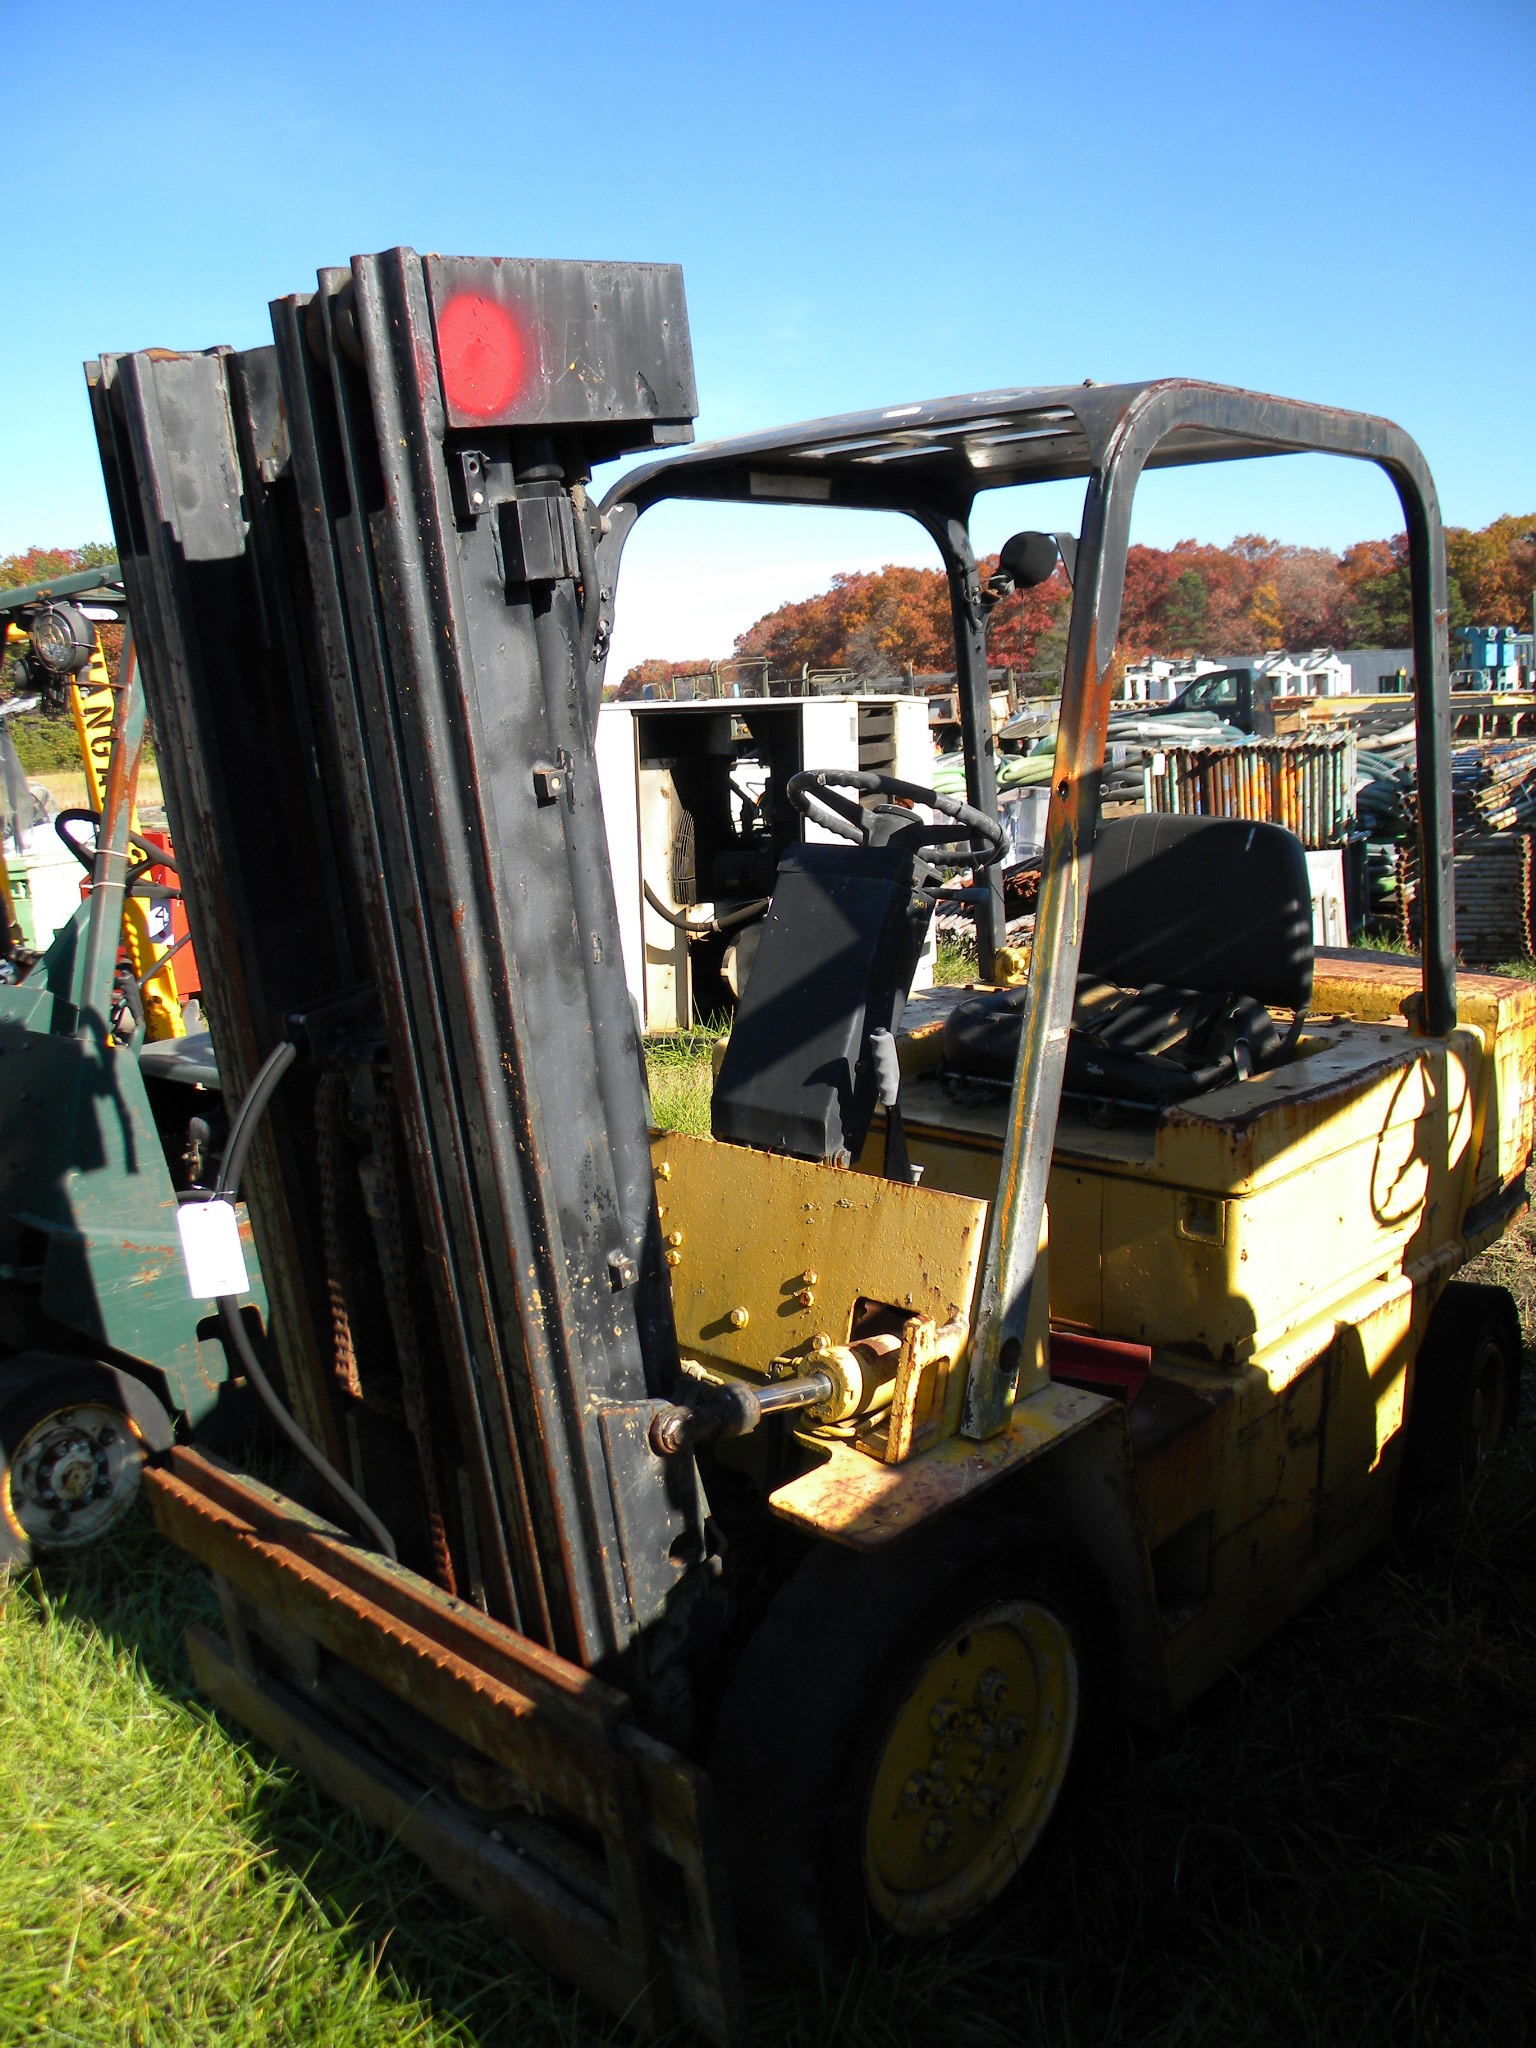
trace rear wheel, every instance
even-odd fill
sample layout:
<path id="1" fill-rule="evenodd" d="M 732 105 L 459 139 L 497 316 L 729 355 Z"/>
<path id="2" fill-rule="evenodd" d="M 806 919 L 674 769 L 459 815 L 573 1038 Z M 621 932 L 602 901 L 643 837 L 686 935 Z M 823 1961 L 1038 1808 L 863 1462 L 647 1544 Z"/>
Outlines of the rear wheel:
<path id="1" fill-rule="evenodd" d="M 79 1549 L 97 1541 L 120 1521 L 136 1499 L 147 1448 L 161 1448 L 171 1440 L 171 1424 L 149 1389 L 110 1368 L 69 1358 L 43 1359 L 35 1356 L 8 1363 L 0 1372 L 0 1563 L 25 1563 L 32 1553 Z"/>
<path id="2" fill-rule="evenodd" d="M 845 1952 L 868 1930 L 920 1937 L 940 1935 L 979 1914 L 1004 1890 L 1036 1850 L 1091 1739 L 1101 1706 L 1104 1635 L 1092 1587 L 1035 1526 L 989 1513 L 867 1556 L 830 1548 L 815 1553 L 781 1592 L 743 1653 L 721 1711 L 712 1762 L 743 1926 L 780 1952 L 814 1969 Z"/>
<path id="3" fill-rule="evenodd" d="M 1518 1405 L 1522 1353 L 1518 1313 L 1509 1292 L 1496 1286 L 1454 1282 L 1447 1286 L 1435 1309 L 1417 1358 L 1404 1473 L 1412 1488 L 1427 1498 L 1451 1494 L 1471 1479 L 1513 1425 Z"/>

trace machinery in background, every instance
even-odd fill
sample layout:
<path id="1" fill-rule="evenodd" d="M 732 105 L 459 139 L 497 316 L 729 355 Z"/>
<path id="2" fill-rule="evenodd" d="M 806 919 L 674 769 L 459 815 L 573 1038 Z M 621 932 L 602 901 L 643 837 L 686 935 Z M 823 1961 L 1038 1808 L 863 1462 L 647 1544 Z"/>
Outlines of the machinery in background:
<path id="1" fill-rule="evenodd" d="M 829 837 L 796 810 L 787 793 L 792 776 L 812 765 L 885 773 L 919 785 L 930 781 L 933 757 L 924 698 L 862 694 L 603 704 L 597 718 L 596 759 L 628 985 L 646 1032 L 666 1032 L 717 1020 L 734 1008 L 751 967 L 781 856 L 791 846 Z M 932 985 L 934 948 L 930 930 L 917 965 L 915 986 Z"/>
<path id="2" fill-rule="evenodd" d="M 127 627 L 121 573 L 89 570 L 0 593 L 0 615 L 6 622 L 6 647 L 21 668 L 20 689 L 37 693 L 21 705 L 68 712 L 75 728 L 85 782 L 85 805 L 33 823 L 28 847 L 16 839 L 20 886 L 31 886 L 32 912 L 20 941 L 28 951 L 44 952 L 58 928 L 75 910 L 70 883 L 88 885 L 95 858 L 94 833 L 105 802 L 116 702 L 100 631 L 105 623 Z M 125 890 L 117 998 L 142 1022 L 147 1040 L 184 1036 L 188 1027 L 182 999 L 190 1000 L 195 1025 L 199 980 L 168 834 L 142 828 L 135 802 L 129 822 L 135 870 Z M 35 880 L 62 867 L 63 889 L 51 888 L 44 902 Z"/>
<path id="3" fill-rule="evenodd" d="M 175 979 L 176 962 L 190 960 L 174 855 L 165 836 L 137 825 L 136 793 L 144 733 L 144 701 L 130 633 L 125 636 L 118 681 L 109 680 L 95 620 L 55 585 L 4 595 L 27 638 L 25 656 L 41 691 L 69 703 L 80 739 L 92 808 L 63 812 L 55 822 L 89 888 L 40 953 L 12 952 L 12 979 L 0 986 L 0 1569 L 38 1551 L 83 1547 L 111 1529 L 135 1498 L 146 1453 L 166 1451 L 179 1434 L 230 1432 L 239 1409 L 212 1301 L 191 1297 L 178 1222 L 179 1201 L 213 1186 L 228 1126 L 208 1032 L 189 1032 Z M 247 1303 L 259 1342 L 266 1302 L 257 1277 Z M 64 580 L 110 602 L 99 575 Z"/>
<path id="4" fill-rule="evenodd" d="M 93 414 L 224 1078 L 241 1102 L 219 1186 L 247 1184 L 290 1399 L 338 1521 L 179 1445 L 144 1474 L 158 1526 L 213 1571 L 225 1627 L 188 1636 L 201 1688 L 596 2000 L 643 2030 L 737 2031 L 737 1932 L 785 1963 L 822 1967 L 872 1926 L 912 1942 L 970 1919 L 1033 1857 L 1107 1711 L 1159 1727 L 1382 1537 L 1403 1475 L 1451 1485 L 1508 1426 L 1518 1382 L 1518 1322 L 1508 1294 L 1451 1279 L 1521 1211 L 1532 1139 L 1536 990 L 1455 969 L 1443 543 L 1432 479 L 1415 444 L 1390 422 L 1183 380 L 986 392 L 687 449 L 696 397 L 681 274 L 671 267 L 358 256 L 273 306 L 270 348 L 108 356 L 87 367 Z M 626 539 L 651 506 L 673 499 L 903 511 L 935 540 L 948 572 L 965 766 L 963 798 L 873 767 L 808 762 L 784 781 L 783 841 L 703 1139 L 650 1130 L 597 762 L 603 666 Z M 1316 951 L 1303 847 L 1281 824 L 1187 817 L 1098 818 L 1132 500 L 1144 468 L 1292 452 L 1348 455 L 1390 475 L 1410 533 L 1425 944 L 1421 963 Z M 980 490 L 1073 478 L 1085 487 L 1033 948 L 1022 985 L 911 993 L 934 911 L 956 903 L 975 921 L 982 974 L 1007 971 L 984 613 L 969 520 Z M 1021 533 L 1002 552 L 1026 585 L 1049 575 L 1063 542 Z M 593 466 L 642 456 L 594 506 Z"/>

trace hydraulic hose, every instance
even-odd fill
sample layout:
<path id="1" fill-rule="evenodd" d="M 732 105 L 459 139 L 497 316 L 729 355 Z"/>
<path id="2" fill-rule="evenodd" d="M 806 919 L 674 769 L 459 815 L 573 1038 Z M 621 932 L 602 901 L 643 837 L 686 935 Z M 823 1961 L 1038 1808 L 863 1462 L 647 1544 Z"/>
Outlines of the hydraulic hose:
<path id="1" fill-rule="evenodd" d="M 771 903 L 771 898 L 758 899 L 725 914 L 697 923 L 689 922 L 685 913 L 674 911 L 662 902 L 648 883 L 642 883 L 644 896 L 649 906 L 669 924 L 691 936 L 718 935 L 765 915 Z"/>
<path id="2" fill-rule="evenodd" d="M 385 1556 L 397 1563 L 397 1549 L 389 1531 L 358 1493 L 339 1474 L 284 1407 L 263 1370 L 245 1328 L 236 1296 L 223 1296 L 216 1301 L 226 1338 L 237 1354 L 248 1377 L 276 1424 L 303 1458 L 361 1521 Z M 249 1087 L 232 1123 L 213 1198 L 234 1202 L 246 1160 L 259 1119 L 282 1077 L 297 1056 L 294 1044 L 284 1041 L 267 1057 Z"/>

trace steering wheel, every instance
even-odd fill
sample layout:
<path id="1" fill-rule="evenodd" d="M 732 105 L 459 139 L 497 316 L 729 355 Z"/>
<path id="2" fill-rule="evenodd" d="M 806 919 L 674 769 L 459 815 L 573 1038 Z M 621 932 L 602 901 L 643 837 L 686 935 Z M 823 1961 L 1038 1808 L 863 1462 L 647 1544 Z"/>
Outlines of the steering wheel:
<path id="1" fill-rule="evenodd" d="M 1007 844 L 1001 825 L 958 799 L 874 771 L 804 770 L 790 778 L 786 792 L 794 808 L 816 825 L 862 847 L 896 845 L 933 867 L 952 870 L 985 868 L 1001 860 Z M 914 816 L 908 805 L 919 804 L 956 822 L 948 828 Z M 887 799 L 870 807 L 834 793 L 834 787 Z M 966 843 L 975 837 L 986 843 L 979 850 Z"/>
<path id="2" fill-rule="evenodd" d="M 156 900 L 171 900 L 182 896 L 180 888 L 143 882 L 142 878 L 152 868 L 161 867 L 179 875 L 178 861 L 174 855 L 161 852 L 130 832 L 129 844 L 140 849 L 144 857 L 132 861 L 125 874 L 124 887 L 125 894 Z M 100 814 L 87 809 L 68 809 L 55 814 L 54 823 L 57 836 L 90 874 L 94 875 L 96 848 L 93 842 L 88 846 L 75 836 L 71 826 L 83 824 L 99 829 Z"/>

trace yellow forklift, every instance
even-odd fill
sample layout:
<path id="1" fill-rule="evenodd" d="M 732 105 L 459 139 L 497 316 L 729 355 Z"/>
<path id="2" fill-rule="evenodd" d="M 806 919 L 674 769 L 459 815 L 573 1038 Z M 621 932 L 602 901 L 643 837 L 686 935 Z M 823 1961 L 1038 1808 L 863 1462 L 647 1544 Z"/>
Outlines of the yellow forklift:
<path id="1" fill-rule="evenodd" d="M 54 815 L 54 830 L 90 879 L 95 864 L 95 834 L 105 806 L 118 699 L 99 629 L 104 621 L 124 626 L 124 655 L 131 678 L 133 656 L 119 570 L 84 570 L 0 593 L 0 615 L 5 621 L 5 649 L 19 662 L 19 690 L 36 689 L 35 701 L 46 710 L 66 709 L 74 728 L 85 783 L 85 805 L 66 808 Z M 130 807 L 129 842 L 137 855 L 122 906 L 123 971 L 118 978 L 121 1005 L 141 1025 L 146 1042 L 186 1036 L 187 1026 L 178 988 L 177 961 L 190 962 L 189 937 L 176 883 L 174 855 L 164 833 L 143 834 L 136 801 Z M 7 879 L 0 868 L 8 918 L 16 926 Z M 37 933 L 36 952 L 46 950 L 46 933 Z"/>
<path id="2" fill-rule="evenodd" d="M 1457 970 L 1453 929 L 1444 549 L 1433 483 L 1416 445 L 1390 422 L 1183 380 L 990 393 L 850 416 L 685 451 L 696 406 L 682 279 L 674 268 L 445 258 L 391 250 L 273 303 L 270 348 L 102 357 L 86 374 L 222 1072 L 240 1100 L 215 1195 L 247 1194 L 296 1436 L 328 1495 L 324 1516 L 210 1457 L 176 1446 L 144 1478 L 160 1528 L 214 1572 L 226 1630 L 188 1636 L 199 1685 L 334 1796 L 400 1837 L 479 1911 L 643 2031 L 688 2021 L 724 2041 L 739 2025 L 738 1938 L 814 1969 L 872 1930 L 914 1941 L 964 1924 L 1031 1859 L 1106 1714 L 1159 1726 L 1382 1538 L 1401 1484 L 1453 1485 L 1509 1426 L 1521 1351 L 1511 1298 L 1453 1277 L 1523 1210 L 1536 1080 L 1536 991 Z M 716 1081 L 709 1140 L 652 1131 L 608 862 L 593 739 L 625 540 L 650 507 L 671 499 L 904 511 L 935 539 L 949 577 L 967 778 L 965 800 L 863 769 L 802 767 L 787 784 L 797 815 Z M 1411 543 L 1426 937 L 1422 962 L 1316 951 L 1302 847 L 1273 824 L 1098 814 L 1132 498 L 1143 469 L 1304 451 L 1375 462 L 1397 486 Z M 1061 559 L 1074 593 L 1037 922 L 1027 965 L 1005 948 L 985 635 L 987 598 L 1049 576 Z M 1081 532 L 1015 535 L 984 592 L 968 529 L 982 489 L 1082 478 Z M 985 986 L 908 997 L 929 920 L 947 902 L 974 916 Z M 646 457 L 595 503 L 591 468 L 630 452 Z M 220 1302 L 227 1342 L 246 1359 L 239 1304 Z"/>

